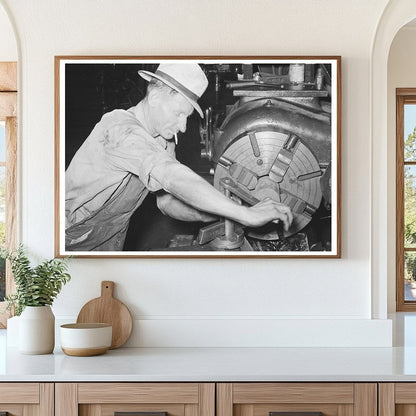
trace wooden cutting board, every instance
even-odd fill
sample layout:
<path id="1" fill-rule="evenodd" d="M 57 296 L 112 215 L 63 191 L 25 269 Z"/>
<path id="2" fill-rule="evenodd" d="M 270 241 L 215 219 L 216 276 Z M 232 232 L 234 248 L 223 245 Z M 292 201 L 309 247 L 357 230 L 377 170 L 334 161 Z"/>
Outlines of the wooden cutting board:
<path id="1" fill-rule="evenodd" d="M 120 301 L 113 297 L 113 293 L 115 284 L 111 281 L 103 281 L 101 284 L 101 296 L 90 301 L 83 306 L 78 315 L 77 319 L 77 323 L 107 323 L 112 325 L 112 340 L 111 349 L 117 348 L 121 346 L 127 341 L 131 334 L 132 330 L 132 317 L 127 307 Z"/>

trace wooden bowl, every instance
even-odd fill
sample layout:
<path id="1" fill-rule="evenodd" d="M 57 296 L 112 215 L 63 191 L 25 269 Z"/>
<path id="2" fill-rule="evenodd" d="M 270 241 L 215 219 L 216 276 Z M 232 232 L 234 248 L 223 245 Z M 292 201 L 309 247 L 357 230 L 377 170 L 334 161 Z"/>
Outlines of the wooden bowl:
<path id="1" fill-rule="evenodd" d="M 72 323 L 70 324 L 65 324 L 60 326 L 60 336 L 61 348 L 65 354 L 73 356 L 91 356 L 103 354 L 111 347 L 112 335 L 112 326 L 105 323 Z"/>

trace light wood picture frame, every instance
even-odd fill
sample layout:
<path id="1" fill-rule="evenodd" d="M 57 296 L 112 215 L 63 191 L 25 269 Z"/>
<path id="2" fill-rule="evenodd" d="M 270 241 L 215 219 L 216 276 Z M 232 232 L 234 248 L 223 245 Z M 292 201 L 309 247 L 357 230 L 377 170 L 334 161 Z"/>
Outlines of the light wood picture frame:
<path id="1" fill-rule="evenodd" d="M 234 56 L 230 57 L 162 56 L 55 56 L 55 255 L 83 257 L 204 258 L 341 258 L 341 58 L 337 56 Z M 175 116 L 182 121 L 163 130 L 161 119 L 169 120 L 171 99 L 186 103 Z M 261 225 L 257 224 L 258 203 L 273 207 L 277 217 Z M 149 79 L 170 87 L 173 98 L 160 92 L 146 93 Z M 183 173 L 185 165 L 190 176 L 180 174 L 189 181 L 183 193 L 180 182 L 171 180 L 178 170 Z M 198 93 L 197 79 L 203 71 L 208 86 Z M 160 144 L 170 155 L 160 153 Z M 196 176 L 205 182 L 193 182 Z M 166 193 L 174 197 L 164 199 Z"/>

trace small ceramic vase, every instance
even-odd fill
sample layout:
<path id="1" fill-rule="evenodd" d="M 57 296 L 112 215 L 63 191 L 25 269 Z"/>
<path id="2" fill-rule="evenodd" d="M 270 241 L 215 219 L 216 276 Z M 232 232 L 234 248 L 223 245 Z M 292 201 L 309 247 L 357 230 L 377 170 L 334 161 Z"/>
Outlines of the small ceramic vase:
<path id="1" fill-rule="evenodd" d="M 55 318 L 50 306 L 26 306 L 21 315 L 19 321 L 19 352 L 26 354 L 48 354 L 53 352 L 55 339 Z"/>

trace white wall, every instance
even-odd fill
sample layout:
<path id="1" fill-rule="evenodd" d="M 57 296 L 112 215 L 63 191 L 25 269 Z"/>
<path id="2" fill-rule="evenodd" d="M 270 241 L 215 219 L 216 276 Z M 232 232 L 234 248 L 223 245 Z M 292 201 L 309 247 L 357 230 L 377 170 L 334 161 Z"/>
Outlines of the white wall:
<path id="1" fill-rule="evenodd" d="M 18 61 L 18 54 L 16 40 L 12 25 L 10 20 L 4 8 L 0 6 L 0 61 Z"/>
<path id="2" fill-rule="evenodd" d="M 396 155 L 396 94 L 396 88 L 416 87 L 416 26 L 404 27 L 398 32 L 393 41 L 390 49 L 388 65 L 388 147 L 387 151 L 388 157 L 388 162 L 387 169 L 389 181 L 388 191 L 389 235 L 389 263 L 388 274 L 389 278 L 388 303 L 388 307 L 389 311 L 394 312 L 396 307 L 395 300 L 396 291 L 395 284 L 395 269 L 396 265 L 395 258 L 395 251 L 396 247 L 395 242 L 395 199 L 396 185 L 395 181 Z"/>
<path id="3" fill-rule="evenodd" d="M 54 55 L 211 55 L 342 55 L 342 259 L 265 259 L 261 260 L 181 259 L 72 259 L 72 280 L 55 303 L 54 310 L 59 319 L 72 320 L 86 301 L 99 295 L 100 280 L 113 280 L 117 283 L 116 295 L 126 303 L 137 320 L 135 335 L 130 345 L 385 345 L 391 344 L 390 324 L 386 319 L 387 306 L 386 297 L 378 299 L 377 319 L 372 321 L 371 231 L 370 60 L 373 37 L 387 0 L 300 0 L 293 2 L 282 0 L 237 0 L 198 2 L 191 0 L 118 0 L 71 0 L 0 0 L 10 9 L 21 41 L 21 126 L 21 241 L 38 256 L 51 257 L 54 252 Z"/>

